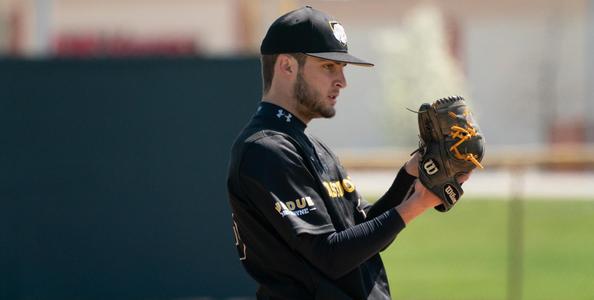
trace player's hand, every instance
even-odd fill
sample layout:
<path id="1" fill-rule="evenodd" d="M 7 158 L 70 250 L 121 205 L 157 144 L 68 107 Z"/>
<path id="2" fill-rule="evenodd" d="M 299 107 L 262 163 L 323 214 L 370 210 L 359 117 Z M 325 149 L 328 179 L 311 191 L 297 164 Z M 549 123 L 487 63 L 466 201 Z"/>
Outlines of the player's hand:
<path id="1" fill-rule="evenodd" d="M 408 174 L 418 178 L 419 175 L 418 170 L 419 160 L 421 156 L 419 152 L 415 152 L 411 157 L 405 164 L 405 169 Z"/>
<path id="2" fill-rule="evenodd" d="M 417 179 L 414 186 L 414 192 L 410 200 L 417 201 L 422 208 L 425 209 L 432 208 L 440 204 L 441 204 L 441 199 L 429 190 Z"/>
<path id="3" fill-rule="evenodd" d="M 442 200 L 432 192 L 429 190 L 417 179 L 414 186 L 414 193 L 405 201 L 400 204 L 396 209 L 406 224 L 407 224 L 427 210 L 441 204 Z M 470 178 L 471 173 L 464 174 L 457 177 L 457 181 L 462 184 Z"/>
<path id="4" fill-rule="evenodd" d="M 442 203 L 441 199 L 423 185 L 419 179 L 415 180 L 414 192 L 411 198 L 417 194 L 416 196 L 423 206 L 423 207 L 432 208 Z M 469 179 L 472 172 L 459 175 L 456 179 L 457 179 L 458 183 L 462 184 Z"/>
<path id="5" fill-rule="evenodd" d="M 427 210 L 441 204 L 441 199 L 439 198 L 425 187 L 423 186 L 421 182 L 417 179 L 414 186 L 414 193 L 405 201 L 396 207 L 397 211 L 405 223 L 407 224 Z"/>

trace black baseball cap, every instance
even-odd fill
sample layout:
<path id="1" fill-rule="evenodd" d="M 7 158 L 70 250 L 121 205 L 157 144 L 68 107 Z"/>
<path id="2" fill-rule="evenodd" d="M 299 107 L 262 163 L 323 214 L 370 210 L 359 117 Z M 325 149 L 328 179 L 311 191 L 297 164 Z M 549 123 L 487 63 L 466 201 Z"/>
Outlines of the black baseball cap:
<path id="1" fill-rule="evenodd" d="M 310 6 L 305 7 L 292 11 L 282 16 L 275 20 L 268 30 L 262 42 L 260 49 L 261 54 L 302 53 L 319 58 L 363 66 L 373 66 L 373 64 L 353 56 L 348 53 L 347 40 L 346 34 L 341 24 L 337 21 L 323 12 L 315 9 Z"/>

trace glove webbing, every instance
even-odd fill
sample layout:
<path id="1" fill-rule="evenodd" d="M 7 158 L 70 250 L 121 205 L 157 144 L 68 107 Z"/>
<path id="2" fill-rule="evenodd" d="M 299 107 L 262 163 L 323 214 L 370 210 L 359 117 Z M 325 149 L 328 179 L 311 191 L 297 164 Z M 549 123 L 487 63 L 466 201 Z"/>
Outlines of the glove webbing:
<path id="1" fill-rule="evenodd" d="M 468 126 L 465 128 L 455 125 L 450 128 L 450 136 L 454 139 L 460 139 L 455 144 L 451 146 L 449 150 L 454 153 L 455 157 L 458 159 L 469 161 L 479 168 L 483 169 L 483 167 L 477 159 L 477 156 L 471 153 L 461 154 L 457 147 L 472 137 L 477 135 L 476 129 L 474 128 L 472 123 L 467 119 Z M 457 118 L 456 114 L 450 111 L 448 115 L 454 119 L 458 119 Z M 466 118 L 469 115 L 468 110 L 465 110 L 463 114 Z"/>

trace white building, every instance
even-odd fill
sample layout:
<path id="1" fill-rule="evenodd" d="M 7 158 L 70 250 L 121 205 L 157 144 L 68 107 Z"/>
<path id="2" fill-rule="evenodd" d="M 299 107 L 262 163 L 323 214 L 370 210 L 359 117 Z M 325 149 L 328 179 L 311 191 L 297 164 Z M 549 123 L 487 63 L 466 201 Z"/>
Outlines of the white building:
<path id="1" fill-rule="evenodd" d="M 136 41 L 155 41 L 191 44 L 193 52 L 208 56 L 257 54 L 259 43 L 270 23 L 283 12 L 308 4 L 338 18 L 346 29 L 351 52 L 377 63 L 374 69 L 348 67 L 347 76 L 350 86 L 341 94 L 334 122 L 317 121 L 312 123 L 311 130 L 337 148 L 414 147 L 416 118 L 404 108 L 416 109 L 420 103 L 437 97 L 460 93 L 470 98 L 488 143 L 495 146 L 513 145 L 542 146 L 552 141 L 567 142 L 594 142 L 594 59 L 588 53 L 594 53 L 594 0 L 449 1 L 377 0 L 357 1 L 221 0 L 0 0 L 0 53 L 28 57 L 45 57 L 60 53 L 59 45 L 70 38 L 92 38 L 90 44 L 97 40 L 125 39 Z"/>

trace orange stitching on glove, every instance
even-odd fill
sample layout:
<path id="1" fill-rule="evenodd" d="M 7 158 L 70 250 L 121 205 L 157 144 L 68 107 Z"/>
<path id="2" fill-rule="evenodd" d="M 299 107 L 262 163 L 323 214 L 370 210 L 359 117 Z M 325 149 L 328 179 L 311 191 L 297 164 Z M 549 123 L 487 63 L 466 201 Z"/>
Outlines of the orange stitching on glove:
<path id="1" fill-rule="evenodd" d="M 466 129 L 456 125 L 451 127 L 451 135 L 453 139 L 458 138 L 460 140 L 450 147 L 450 151 L 454 153 L 455 157 L 462 160 L 466 160 L 472 162 L 476 166 L 482 169 L 484 168 L 477 159 L 476 155 L 469 153 L 461 154 L 459 150 L 458 151 L 458 146 L 473 136 L 477 136 L 476 128 L 475 130 L 470 124 Z M 465 115 L 468 113 L 465 111 Z"/>

